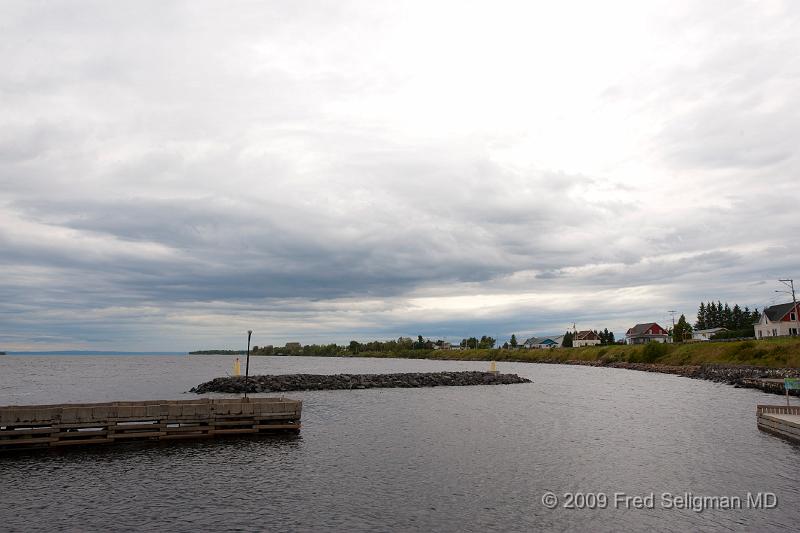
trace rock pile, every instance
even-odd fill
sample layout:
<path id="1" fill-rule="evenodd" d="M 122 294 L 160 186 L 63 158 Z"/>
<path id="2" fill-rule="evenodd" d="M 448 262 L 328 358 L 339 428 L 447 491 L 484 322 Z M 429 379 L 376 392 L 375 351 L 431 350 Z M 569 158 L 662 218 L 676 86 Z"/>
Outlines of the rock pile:
<path id="1" fill-rule="evenodd" d="M 754 388 L 770 393 L 785 394 L 784 386 L 780 383 L 761 381 L 765 379 L 780 379 L 788 377 L 800 377 L 800 369 L 794 368 L 777 368 L 739 365 L 735 366 L 707 364 L 699 365 L 668 365 L 649 363 L 636 363 L 620 361 L 593 361 L 571 360 L 565 361 L 550 360 L 538 362 L 562 364 L 616 368 L 670 374 L 722 383 L 744 388 Z M 800 391 L 790 389 L 789 394 L 800 396 Z"/>
<path id="2" fill-rule="evenodd" d="M 190 392 L 201 394 L 210 392 L 225 393 L 242 393 L 246 391 L 250 393 L 295 391 L 302 390 L 327 390 L 381 388 L 406 388 L 448 386 L 497 385 L 524 383 L 531 383 L 529 379 L 523 378 L 515 374 L 496 374 L 488 372 L 465 371 L 460 372 L 410 373 L 384 374 L 349 374 L 327 375 L 305 374 L 271 375 L 251 376 L 245 388 L 245 377 L 220 377 L 192 388 Z"/>
<path id="3" fill-rule="evenodd" d="M 800 369 L 760 367 L 754 366 L 738 366 L 734 367 L 719 365 L 703 365 L 694 377 L 705 379 L 717 382 L 722 382 L 734 385 L 742 385 L 744 380 L 761 379 L 765 378 L 772 379 L 780 379 L 788 377 L 800 377 Z"/>

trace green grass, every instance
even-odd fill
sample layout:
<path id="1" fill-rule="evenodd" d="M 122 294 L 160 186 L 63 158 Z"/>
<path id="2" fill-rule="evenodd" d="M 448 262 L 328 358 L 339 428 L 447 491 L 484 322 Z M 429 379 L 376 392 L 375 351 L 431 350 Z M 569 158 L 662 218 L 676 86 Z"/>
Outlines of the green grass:
<path id="1" fill-rule="evenodd" d="M 529 350 L 525 349 L 509 350 L 489 349 L 469 350 L 412 350 L 398 353 L 382 352 L 365 352 L 355 355 L 359 357 L 436 359 L 443 360 L 538 362 L 595 361 L 607 363 L 616 362 L 654 363 L 669 365 L 691 365 L 710 364 L 800 368 L 800 338 L 779 338 L 758 340 L 723 342 L 703 342 L 659 345 L 655 344 L 641 346 L 617 345 L 559 349 Z"/>

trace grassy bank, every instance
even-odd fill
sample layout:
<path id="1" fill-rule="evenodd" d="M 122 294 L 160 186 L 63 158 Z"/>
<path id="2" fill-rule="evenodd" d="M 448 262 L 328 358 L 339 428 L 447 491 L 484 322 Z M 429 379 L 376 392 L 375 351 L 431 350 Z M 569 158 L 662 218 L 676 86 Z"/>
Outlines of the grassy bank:
<path id="1" fill-rule="evenodd" d="M 800 368 L 800 338 L 780 338 L 755 341 L 710 342 L 679 344 L 651 344 L 644 346 L 612 345 L 562 349 L 532 350 L 523 349 L 513 350 L 411 350 L 403 352 L 365 352 L 350 355 L 355 357 L 406 358 L 452 360 L 543 362 L 553 362 L 573 360 L 605 362 L 655 363 L 669 365 L 698 365 L 703 364 L 748 365 L 781 368 Z"/>

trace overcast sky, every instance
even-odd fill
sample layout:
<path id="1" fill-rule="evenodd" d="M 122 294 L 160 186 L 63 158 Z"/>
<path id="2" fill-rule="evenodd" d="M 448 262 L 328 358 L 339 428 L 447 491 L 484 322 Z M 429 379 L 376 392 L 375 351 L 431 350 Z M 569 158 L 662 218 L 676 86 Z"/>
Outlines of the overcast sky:
<path id="1" fill-rule="evenodd" d="M 243 347 L 249 328 L 255 344 L 342 342 L 418 335 L 456 340 L 469 335 L 522 336 L 607 327 L 620 335 L 637 322 L 670 322 L 668 309 L 693 319 L 699 302 L 714 299 L 758 307 L 788 300 L 776 278 L 800 276 L 800 158 L 800 3 L 792 1 L 425 2 L 198 2 L 35 2 L 0 2 L 0 350 L 92 349 L 165 350 Z"/>

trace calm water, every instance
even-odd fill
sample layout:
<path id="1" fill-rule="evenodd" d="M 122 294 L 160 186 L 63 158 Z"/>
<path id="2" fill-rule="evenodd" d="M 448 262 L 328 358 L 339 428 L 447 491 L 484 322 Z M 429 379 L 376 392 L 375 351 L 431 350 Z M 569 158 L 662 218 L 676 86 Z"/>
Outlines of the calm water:
<path id="1" fill-rule="evenodd" d="M 499 369 L 532 378 L 533 384 L 496 387 L 322 391 L 286 394 L 304 400 L 303 428 L 299 436 L 162 446 L 135 445 L 98 450 L 0 456 L 0 531 L 64 530 L 281 531 L 482 531 L 577 530 L 581 531 L 796 530 L 800 521 L 800 447 L 759 432 L 755 424 L 755 404 L 782 402 L 781 397 L 678 377 L 612 369 L 503 363 Z M 230 371 L 232 356 L 0 357 L 0 405 L 64 402 L 186 398 L 189 387 Z M 486 369 L 487 363 L 353 359 L 262 357 L 251 359 L 252 373 L 351 373 Z M 774 492 L 779 501 L 775 509 L 706 510 L 701 512 L 661 508 L 661 493 L 743 497 L 759 491 Z M 547 489 L 556 493 L 583 491 L 646 496 L 655 492 L 655 509 L 636 509 L 608 504 L 608 509 L 547 509 L 540 500 Z"/>

